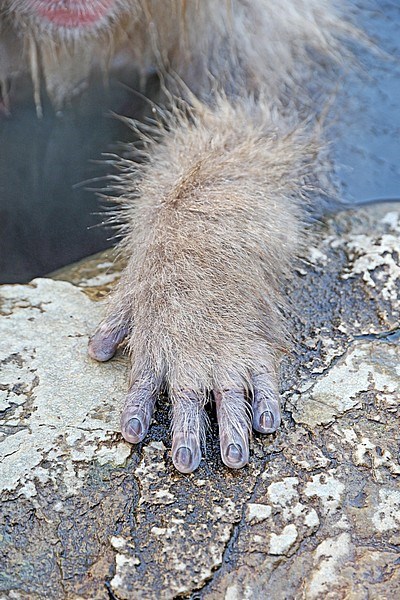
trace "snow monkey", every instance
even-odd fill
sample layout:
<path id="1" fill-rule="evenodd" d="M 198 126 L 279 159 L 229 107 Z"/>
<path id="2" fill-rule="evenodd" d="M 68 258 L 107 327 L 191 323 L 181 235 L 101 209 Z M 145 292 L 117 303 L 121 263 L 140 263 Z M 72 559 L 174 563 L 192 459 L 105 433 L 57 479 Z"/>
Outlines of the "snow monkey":
<path id="1" fill-rule="evenodd" d="M 117 158 L 117 183 L 124 240 L 120 245 L 128 264 L 108 301 L 106 317 L 90 340 L 89 355 L 100 362 L 110 360 L 124 339 L 130 356 L 130 384 L 121 420 L 122 435 L 135 445 L 145 438 L 159 392 L 166 391 L 172 404 L 172 461 L 181 473 L 192 473 L 201 461 L 208 400 L 215 401 L 222 460 L 229 468 L 241 468 L 249 461 L 249 440 L 252 429 L 268 435 L 276 430 L 281 422 L 278 382 L 279 356 L 287 349 L 289 336 L 285 325 L 282 281 L 293 269 L 293 262 L 303 237 L 305 207 L 326 178 L 320 176 L 318 117 L 330 76 L 343 56 L 343 41 L 353 30 L 328 0 L 97 0 L 2 0 L 0 19 L 0 78 L 5 104 L 9 82 L 26 70 L 33 80 L 33 100 L 40 116 L 42 95 L 46 93 L 57 108 L 78 92 L 95 68 L 109 73 L 121 60 L 143 77 L 158 71 L 166 103 L 162 109 L 155 105 L 151 121 L 134 125 L 141 135 L 140 158 Z"/>

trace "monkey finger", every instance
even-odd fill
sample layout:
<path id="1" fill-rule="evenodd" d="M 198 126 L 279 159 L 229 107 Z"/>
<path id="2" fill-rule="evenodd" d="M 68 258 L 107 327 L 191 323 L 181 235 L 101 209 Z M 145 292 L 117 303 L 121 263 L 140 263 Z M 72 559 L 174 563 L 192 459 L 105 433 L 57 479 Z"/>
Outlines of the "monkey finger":
<path id="1" fill-rule="evenodd" d="M 263 373 L 253 377 L 253 397 L 252 401 L 253 419 L 253 428 L 260 433 L 272 433 L 276 431 L 280 425 L 281 421 L 281 414 L 279 396 L 278 392 L 271 377 L 268 373 Z"/>
<path id="2" fill-rule="evenodd" d="M 149 428 L 157 396 L 157 390 L 150 380 L 134 381 L 129 390 L 121 417 L 121 431 L 125 440 L 131 443 L 137 444 L 143 440 Z"/>
<path id="3" fill-rule="evenodd" d="M 214 395 L 216 406 L 219 429 L 221 458 L 226 466 L 237 469 L 243 467 L 249 461 L 249 456 L 250 408 L 245 398 L 245 394 L 243 389 L 215 391 Z"/>
<path id="4" fill-rule="evenodd" d="M 182 391 L 172 396 L 173 417 L 172 422 L 173 435 L 172 450 L 172 457 L 173 463 L 177 470 L 183 473 L 190 473 L 197 469 L 201 460 L 201 441 L 203 433 L 205 418 L 204 404 L 200 398 L 192 391 Z"/>
<path id="5" fill-rule="evenodd" d="M 120 326 L 116 328 L 111 319 L 102 322 L 94 334 L 89 340 L 88 351 L 90 357 L 98 361 L 103 362 L 107 361 L 113 357 L 116 351 L 118 346 L 126 336 L 128 332 L 128 328 L 125 326 Z"/>

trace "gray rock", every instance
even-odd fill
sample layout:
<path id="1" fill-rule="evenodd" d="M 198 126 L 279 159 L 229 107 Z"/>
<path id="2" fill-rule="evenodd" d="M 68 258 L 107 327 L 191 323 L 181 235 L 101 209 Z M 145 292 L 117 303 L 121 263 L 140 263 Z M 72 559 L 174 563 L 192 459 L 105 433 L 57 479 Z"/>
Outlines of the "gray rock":
<path id="1" fill-rule="evenodd" d="M 239 472 L 231 472 L 220 463 L 215 421 L 207 441 L 207 458 L 193 475 L 185 476 L 172 469 L 167 401 L 162 401 L 148 436 L 137 448 L 125 443 L 119 433 L 119 414 L 126 387 L 128 361 L 122 350 L 112 362 L 98 365 L 85 355 L 88 337 L 103 313 L 99 299 L 118 276 L 118 268 L 112 269 L 109 255 L 101 255 L 55 275 L 55 279 L 38 279 L 27 285 L 3 286 L 0 290 L 1 505 L 1 597 L 13 599 L 120 599 L 189 597 L 232 600 L 246 598 L 298 599 L 341 598 L 395 598 L 400 590 L 399 392 L 400 358 L 399 300 L 400 274 L 399 256 L 400 208 L 396 203 L 337 215 L 321 227 L 320 238 L 301 261 L 291 294 L 298 316 L 294 319 L 295 349 L 282 367 L 282 390 L 285 410 L 283 426 L 276 435 L 253 437 L 251 464 Z"/>

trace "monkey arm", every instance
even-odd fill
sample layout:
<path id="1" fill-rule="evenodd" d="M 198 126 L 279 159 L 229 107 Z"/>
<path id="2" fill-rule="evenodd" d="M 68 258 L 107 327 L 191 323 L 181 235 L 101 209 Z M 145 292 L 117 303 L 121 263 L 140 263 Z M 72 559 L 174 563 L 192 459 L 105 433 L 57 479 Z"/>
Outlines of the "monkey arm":
<path id="1" fill-rule="evenodd" d="M 0 18 L 1 35 L 0 90 L 3 97 L 3 112 L 8 110 L 8 83 L 23 71 L 30 69 L 37 112 L 40 116 L 43 83 L 55 107 L 59 108 L 88 82 L 92 72 L 111 70 L 121 62 L 145 76 L 150 67 L 158 69 L 168 98 L 181 95 L 192 108 L 172 102 L 165 126 L 155 130 L 159 144 L 143 134 L 145 162 L 140 166 L 129 160 L 119 160 L 120 176 L 116 184 L 126 220 L 122 247 L 129 264 L 109 302 L 108 315 L 90 342 L 89 353 L 98 360 L 108 360 L 125 337 L 131 357 L 131 385 L 121 422 L 125 439 L 138 443 L 146 435 L 158 390 L 165 386 L 173 403 L 173 461 L 182 472 L 194 471 L 200 461 L 204 419 L 204 405 L 211 391 L 216 401 L 223 461 L 230 467 L 240 467 L 248 461 L 248 440 L 251 423 L 247 399 L 252 399 L 252 426 L 263 433 L 274 431 L 280 422 L 276 372 L 278 356 L 288 341 L 282 311 L 281 278 L 288 273 L 302 235 L 301 217 L 311 184 L 316 185 L 320 167 L 316 157 L 318 146 L 301 122 L 316 122 L 328 89 L 329 65 L 341 63 L 348 53 L 341 41 L 361 35 L 336 13 L 330 0 L 190 0 L 70 1 L 54 3 L 50 0 L 2 0 L 6 8 Z"/>
<path id="2" fill-rule="evenodd" d="M 113 355 L 119 342 L 127 335 L 131 362 L 131 384 L 122 418 L 122 430 L 126 439 L 136 444 L 146 435 L 158 390 L 165 387 L 173 404 L 173 462 L 180 471 L 189 472 L 196 468 L 201 458 L 201 440 L 204 433 L 204 405 L 211 390 L 216 401 L 223 461 L 230 467 L 242 467 L 248 460 L 248 439 L 252 421 L 254 429 L 265 433 L 274 431 L 280 422 L 276 367 L 280 351 L 286 347 L 288 338 L 280 309 L 284 303 L 278 285 L 289 270 L 301 235 L 301 213 L 307 191 L 308 172 L 318 149 L 302 127 L 290 129 L 273 119 L 263 102 L 242 101 L 234 105 L 221 96 L 212 108 L 199 104 L 191 117 L 175 111 L 163 134 L 163 140 L 151 149 L 148 163 L 142 167 L 138 184 L 137 165 L 124 162 L 119 187 L 127 216 L 128 233 L 123 244 L 130 257 L 126 270 L 109 303 L 108 316 L 90 341 L 90 355 L 97 360 L 106 360 Z M 246 400 L 247 394 L 253 399 L 252 417 Z"/>

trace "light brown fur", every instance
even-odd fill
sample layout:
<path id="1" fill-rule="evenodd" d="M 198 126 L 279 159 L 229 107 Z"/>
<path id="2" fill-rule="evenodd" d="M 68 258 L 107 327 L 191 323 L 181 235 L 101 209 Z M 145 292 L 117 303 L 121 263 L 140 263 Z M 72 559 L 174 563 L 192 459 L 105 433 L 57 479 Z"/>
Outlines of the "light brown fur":
<path id="1" fill-rule="evenodd" d="M 280 354 L 289 344 L 281 308 L 286 304 L 280 290 L 282 278 L 289 275 L 303 235 L 304 207 L 322 186 L 318 114 L 326 94 L 328 66 L 333 69 L 343 58 L 342 41 L 352 30 L 326 0 L 256 0 L 120 1 L 114 20 L 92 43 L 93 53 L 84 52 L 88 37 L 54 36 L 54 32 L 45 33 L 32 17 L 22 14 L 23 0 L 9 0 L 9 9 L 31 28 L 27 49 L 39 107 L 38 78 L 44 77 L 49 95 L 59 107 L 93 68 L 107 69 L 120 54 L 145 74 L 153 66 L 158 69 L 164 81 L 167 109 L 154 112 L 154 123 L 142 129 L 144 164 L 125 159 L 119 161 L 120 175 L 117 182 L 125 237 L 120 249 L 128 256 L 128 266 L 109 301 L 107 318 L 92 345 L 92 355 L 103 360 L 115 352 L 104 350 L 111 337 L 124 329 L 132 361 L 131 384 L 153 392 L 165 386 L 175 407 L 174 427 L 190 449 L 190 436 L 201 437 L 204 418 L 202 408 L 208 391 L 215 390 L 220 414 L 225 414 L 221 437 L 240 438 L 245 451 L 248 422 L 245 405 L 233 392 L 224 405 L 225 390 L 264 390 L 267 404 L 269 395 L 277 395 L 277 365 Z"/>

